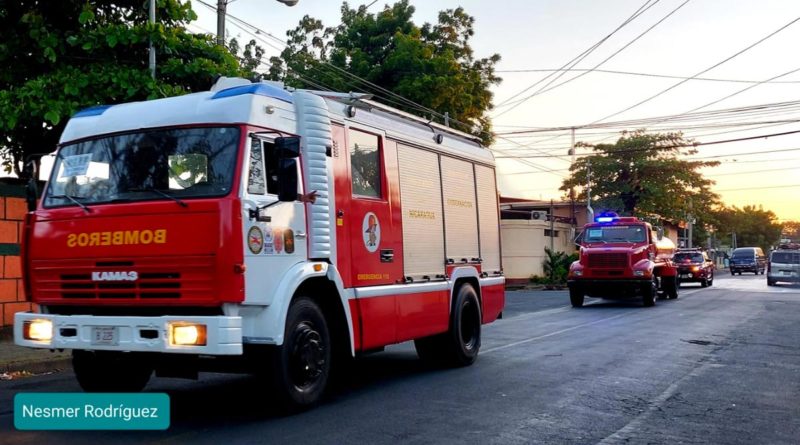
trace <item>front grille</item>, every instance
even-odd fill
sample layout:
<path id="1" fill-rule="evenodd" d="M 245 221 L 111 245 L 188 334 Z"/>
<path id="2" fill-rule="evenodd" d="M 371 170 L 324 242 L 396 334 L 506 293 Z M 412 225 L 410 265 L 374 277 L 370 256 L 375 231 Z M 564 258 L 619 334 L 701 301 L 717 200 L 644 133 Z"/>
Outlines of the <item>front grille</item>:
<path id="1" fill-rule="evenodd" d="M 84 300 L 174 300 L 178 299 L 211 300 L 216 296 L 216 286 L 213 280 L 215 269 L 214 256 L 201 257 L 163 258 L 141 258 L 134 261 L 46 260 L 33 263 L 32 277 L 36 296 L 49 301 L 60 299 L 71 301 Z M 122 275 L 113 276 L 113 274 L 136 272 L 136 279 L 129 281 L 122 279 Z M 93 280 L 93 273 L 110 273 L 111 279 Z"/>
<path id="2" fill-rule="evenodd" d="M 80 299 L 89 298 L 112 299 L 157 298 L 180 298 L 180 292 L 174 289 L 181 289 L 180 273 L 174 272 L 170 273 L 141 273 L 136 281 L 93 281 L 91 274 L 61 274 L 61 296 L 66 299 Z M 97 267 L 101 270 L 106 268 Z"/>
<path id="3" fill-rule="evenodd" d="M 590 253 L 588 256 L 588 266 L 594 268 L 623 268 L 627 266 L 627 253 Z"/>

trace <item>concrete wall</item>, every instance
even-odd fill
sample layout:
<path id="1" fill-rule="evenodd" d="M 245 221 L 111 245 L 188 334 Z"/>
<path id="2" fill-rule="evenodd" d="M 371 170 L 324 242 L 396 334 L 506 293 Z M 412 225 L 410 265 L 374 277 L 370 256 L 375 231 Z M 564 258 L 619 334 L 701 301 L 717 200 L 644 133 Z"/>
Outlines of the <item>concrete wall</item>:
<path id="1" fill-rule="evenodd" d="M 20 244 L 22 237 L 22 224 L 26 210 L 26 204 L 24 198 L 24 186 L 11 183 L 0 183 L 0 313 L 2 317 L 0 327 L 12 326 L 14 313 L 21 311 L 29 311 L 32 307 L 31 303 L 26 302 L 21 277 Z"/>
<path id="2" fill-rule="evenodd" d="M 502 256 L 504 273 L 508 282 L 512 283 L 521 282 L 527 282 L 532 275 L 543 276 L 543 269 L 542 265 L 545 257 L 544 247 L 550 247 L 550 237 L 545 235 L 545 230 L 550 230 L 550 223 L 543 220 L 501 220 L 500 224 L 502 245 Z M 554 228 L 558 235 L 553 240 L 553 249 L 570 254 L 576 251 L 571 237 L 572 225 L 564 223 L 554 223 Z"/>

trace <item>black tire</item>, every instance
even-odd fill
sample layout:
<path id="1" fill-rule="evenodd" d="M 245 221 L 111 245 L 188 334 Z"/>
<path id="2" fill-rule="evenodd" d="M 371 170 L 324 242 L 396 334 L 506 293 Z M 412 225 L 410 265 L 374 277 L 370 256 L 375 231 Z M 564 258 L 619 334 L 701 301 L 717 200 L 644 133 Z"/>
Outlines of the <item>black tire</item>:
<path id="1" fill-rule="evenodd" d="M 72 359 L 73 369 L 79 384 L 85 392 L 139 392 L 146 386 L 153 372 L 153 368 L 148 361 L 135 353 L 130 353 L 111 351 L 97 351 L 73 350 Z"/>
<path id="2" fill-rule="evenodd" d="M 775 286 L 776 282 L 775 281 L 768 278 L 767 281 L 767 285 L 770 286 Z"/>
<path id="3" fill-rule="evenodd" d="M 643 285 L 641 290 L 642 294 L 642 302 L 645 307 L 650 307 L 655 306 L 657 298 L 657 285 L 655 279 L 648 284 Z"/>
<path id="4" fill-rule="evenodd" d="M 298 296 L 292 302 L 287 315 L 283 345 L 274 349 L 271 363 L 273 368 L 271 373 L 273 390 L 284 407 L 291 412 L 310 408 L 319 402 L 325 392 L 330 375 L 331 363 L 331 340 L 327 322 L 321 309 L 310 297 Z"/>
<path id="5" fill-rule="evenodd" d="M 574 287 L 570 287 L 569 290 L 570 301 L 573 308 L 579 308 L 583 307 L 585 300 L 584 292 L 580 288 Z"/>
<path id="6" fill-rule="evenodd" d="M 448 332 L 433 336 L 415 340 L 415 347 L 420 358 L 434 364 L 451 367 L 459 367 L 471 365 L 477 358 L 481 343 L 481 313 L 477 294 L 471 284 L 464 284 L 459 288 L 454 300 L 452 313 Z"/>
<path id="7" fill-rule="evenodd" d="M 713 273 L 712 273 L 709 280 L 708 281 L 708 286 L 713 286 L 713 283 L 714 277 Z"/>
<path id="8" fill-rule="evenodd" d="M 662 280 L 662 287 L 667 298 L 670 299 L 677 299 L 678 297 L 679 280 L 675 277 L 663 277 Z"/>
<path id="9" fill-rule="evenodd" d="M 701 287 L 703 287 L 704 288 L 709 286 L 709 283 L 707 278 L 703 278 L 701 282 Z"/>

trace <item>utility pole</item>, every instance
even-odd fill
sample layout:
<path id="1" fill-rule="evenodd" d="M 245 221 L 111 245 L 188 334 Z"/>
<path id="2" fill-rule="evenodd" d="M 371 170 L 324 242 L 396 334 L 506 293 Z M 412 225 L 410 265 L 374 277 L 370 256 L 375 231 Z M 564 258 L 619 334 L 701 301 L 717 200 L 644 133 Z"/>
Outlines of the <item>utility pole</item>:
<path id="1" fill-rule="evenodd" d="M 234 1 L 235 0 L 217 0 L 217 44 L 224 46 L 225 44 L 225 31 L 226 9 L 227 3 Z M 275 0 L 289 7 L 294 6 L 300 1 L 298 0 Z"/>
<path id="2" fill-rule="evenodd" d="M 151 77 L 155 80 L 156 64 L 156 55 L 154 46 L 150 38 L 149 57 L 149 66 L 151 73 Z M 155 24 L 155 19 L 156 3 L 155 5 L 156 0 L 150 0 L 149 5 L 149 21 L 151 24 Z"/>
<path id="3" fill-rule="evenodd" d="M 594 212 L 591 206 L 591 164 L 589 160 L 587 160 L 587 222 L 592 222 L 594 219 Z"/>
<path id="4" fill-rule="evenodd" d="M 217 5 L 217 44 L 223 46 L 225 45 L 225 30 L 226 12 L 227 0 L 218 0 Z"/>
<path id="5" fill-rule="evenodd" d="M 570 189 L 570 220 L 574 230 L 577 225 L 576 217 L 575 212 L 575 191 L 573 186 Z M 575 148 L 575 129 L 574 126 L 571 130 L 571 147 L 568 153 L 571 157 L 571 165 L 574 166 L 575 164 L 576 151 Z"/>
<path id="6" fill-rule="evenodd" d="M 688 248 L 692 248 L 693 225 L 694 221 L 692 213 L 692 202 L 690 198 L 689 202 L 689 206 L 688 223 L 688 235 L 687 246 Z"/>
<path id="7" fill-rule="evenodd" d="M 554 204 L 553 199 L 551 199 L 550 208 L 550 216 L 549 214 L 550 222 L 550 251 L 554 253 Z"/>

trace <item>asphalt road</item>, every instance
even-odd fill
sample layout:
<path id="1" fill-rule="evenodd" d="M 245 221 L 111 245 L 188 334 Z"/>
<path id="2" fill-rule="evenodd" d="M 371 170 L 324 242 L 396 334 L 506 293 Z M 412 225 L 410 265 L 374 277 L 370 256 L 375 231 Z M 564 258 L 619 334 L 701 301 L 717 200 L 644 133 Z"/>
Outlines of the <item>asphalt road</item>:
<path id="1" fill-rule="evenodd" d="M 153 379 L 146 391 L 168 391 L 172 400 L 172 427 L 164 432 L 22 432 L 13 430 L 12 398 L 17 392 L 78 391 L 71 372 L 0 382 L 0 444 L 104 443 L 188 443 L 197 444 L 282 443 L 303 444 L 395 443 L 602 444 L 627 443 L 795 444 L 800 442 L 800 286 L 767 287 L 765 276 L 718 276 L 712 288 L 685 285 L 678 300 L 660 301 L 654 308 L 643 308 L 640 304 L 590 300 L 586 307 L 572 310 L 565 291 L 508 292 L 504 319 L 484 327 L 481 355 L 472 367 L 448 370 L 428 369 L 417 358 L 410 342 L 358 360 L 349 382 L 313 411 L 287 417 L 273 415 L 268 394 L 259 393 L 250 377 L 205 374 L 198 382 L 169 379 Z"/>

